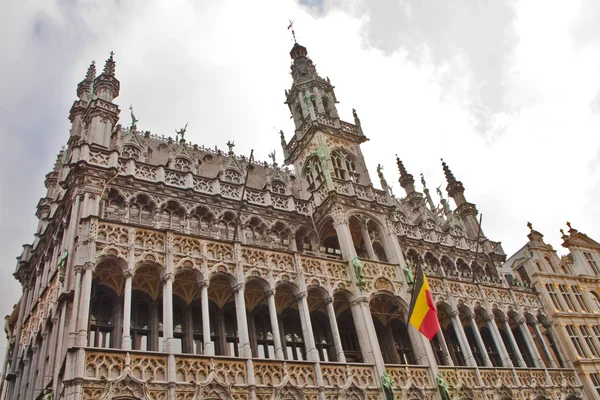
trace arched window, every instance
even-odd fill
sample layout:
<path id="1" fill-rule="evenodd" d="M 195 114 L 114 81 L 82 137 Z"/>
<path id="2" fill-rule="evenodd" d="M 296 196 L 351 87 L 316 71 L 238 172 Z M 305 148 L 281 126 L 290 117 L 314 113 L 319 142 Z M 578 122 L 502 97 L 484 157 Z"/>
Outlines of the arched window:
<path id="1" fill-rule="evenodd" d="M 553 273 L 557 273 L 556 269 L 554 265 L 550 259 L 549 257 L 544 257 L 544 259 L 548 265 L 550 269 Z"/>
<path id="2" fill-rule="evenodd" d="M 331 117 L 334 117 L 333 111 L 331 105 L 331 103 L 327 95 L 323 95 L 322 98 L 323 107 L 326 114 Z"/>
<path id="3" fill-rule="evenodd" d="M 286 195 L 286 184 L 280 181 L 276 180 L 271 182 L 271 191 L 274 193 Z"/>
<path id="4" fill-rule="evenodd" d="M 354 158 L 348 153 L 344 151 L 340 150 L 335 150 L 331 152 L 331 159 L 333 166 L 335 179 L 345 180 L 349 179 L 356 183 L 360 182 L 359 181 L 360 175 L 356 169 L 356 164 Z"/>
<path id="5" fill-rule="evenodd" d="M 182 171 L 186 172 L 191 171 L 193 170 L 193 166 L 191 162 L 188 160 L 184 158 L 176 158 L 173 163 L 173 168 Z"/>
<path id="6" fill-rule="evenodd" d="M 347 362 L 363 362 L 362 354 L 360 349 L 352 314 L 350 309 L 347 309 L 339 315 L 337 319 L 341 342 Z"/>
<path id="7" fill-rule="evenodd" d="M 185 211 L 176 201 L 170 201 L 162 207 L 161 214 L 161 228 L 166 229 L 178 230 L 179 232 L 183 228 L 185 221 Z"/>
<path id="8" fill-rule="evenodd" d="M 115 189 L 112 187 L 108 193 L 108 197 L 105 202 L 104 211 L 104 217 L 107 219 L 111 219 L 118 220 L 122 219 L 126 212 L 125 209 L 125 200 L 123 196 Z"/>
<path id="9" fill-rule="evenodd" d="M 153 349 L 151 338 L 152 327 L 151 323 L 152 307 L 153 302 L 147 294 L 139 291 L 133 291 L 132 295 L 131 330 L 132 346 L 134 350 L 148 351 Z"/>
<path id="10" fill-rule="evenodd" d="M 122 147 L 121 156 L 124 158 L 132 158 L 136 160 L 140 160 L 140 157 L 141 153 L 139 149 L 137 147 L 129 145 L 126 145 Z"/>
<path id="11" fill-rule="evenodd" d="M 226 170 L 223 174 L 223 179 L 226 181 L 236 183 L 241 183 L 242 179 L 240 173 L 234 170 L 228 169 L 230 170 Z"/>
<path id="12" fill-rule="evenodd" d="M 95 347 L 106 348 L 115 347 L 115 306 L 117 295 L 109 288 L 102 285 L 94 285 L 90 302 L 90 314 L 89 319 L 90 323 L 88 343 L 89 347 Z"/>
<path id="13" fill-rule="evenodd" d="M 304 171 L 304 175 L 309 185 L 308 190 L 310 191 L 318 189 L 325 180 L 322 167 L 320 160 L 317 156 L 312 156 L 307 162 Z"/>
<path id="14" fill-rule="evenodd" d="M 538 262 L 535 263 L 536 265 L 537 270 L 541 272 L 542 271 L 543 271 L 542 265 Z"/>

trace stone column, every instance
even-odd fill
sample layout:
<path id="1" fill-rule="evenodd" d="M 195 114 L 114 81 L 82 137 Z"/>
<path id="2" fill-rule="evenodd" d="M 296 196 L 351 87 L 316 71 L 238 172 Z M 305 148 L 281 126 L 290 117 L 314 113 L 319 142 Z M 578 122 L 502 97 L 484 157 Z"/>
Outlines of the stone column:
<path id="1" fill-rule="evenodd" d="M 526 321 L 524 317 L 519 317 L 516 321 L 527 344 L 530 350 L 534 360 L 535 367 L 540 368 L 544 368 L 545 366 L 538 351 L 532 336 L 527 326 Z M 583 341 L 583 342 L 586 346 L 588 344 Z"/>
<path id="2" fill-rule="evenodd" d="M 485 319 L 492 334 L 494 342 L 502 360 L 502 366 L 508 368 L 513 368 L 514 366 L 511 360 L 505 345 L 495 321 L 494 314 L 489 312 Z"/>
<path id="3" fill-rule="evenodd" d="M 239 350 L 239 356 L 243 358 L 252 358 L 252 353 L 249 341 L 249 337 L 244 293 L 245 285 L 244 283 L 238 283 L 233 289 L 235 298 L 236 314 L 238 328 Z"/>
<path id="4" fill-rule="evenodd" d="M 171 353 L 174 351 L 173 324 L 173 298 L 172 289 L 174 277 L 173 273 L 167 273 L 162 277 L 163 285 L 163 347 L 162 352 Z"/>
<path id="5" fill-rule="evenodd" d="M 346 360 L 342 345 L 336 318 L 334 306 L 334 301 L 332 297 L 328 297 L 325 301 L 327 308 L 327 312 L 330 324 L 333 339 L 334 343 L 334 347 L 336 355 L 336 359 L 338 362 L 345 363 Z"/>
<path id="6" fill-rule="evenodd" d="M 274 290 L 269 290 L 265 293 L 268 300 L 269 313 L 270 315 L 271 329 L 273 336 L 274 345 L 275 351 L 275 358 L 282 360 L 284 359 L 284 355 L 282 346 L 276 307 L 275 300 L 275 294 Z"/>
<path id="7" fill-rule="evenodd" d="M 545 339 L 541 332 L 537 323 L 533 325 L 536 334 L 541 341 L 542 343 L 542 348 L 548 360 L 549 366 L 551 368 L 557 368 L 557 366 L 551 354 Z"/>
<path id="8" fill-rule="evenodd" d="M 456 334 L 459 341 L 459 344 L 463 352 L 467 366 L 473 367 L 477 367 L 477 364 L 475 360 L 467 338 L 464 329 L 460 320 L 458 311 L 454 310 L 450 310 L 449 314 L 451 318 L 452 324 Z"/>
<path id="9" fill-rule="evenodd" d="M 92 279 L 95 268 L 95 263 L 89 262 L 83 266 L 84 271 L 81 282 L 80 297 L 76 330 L 78 334 L 77 342 L 77 346 L 82 347 L 87 346 L 90 301 L 91 293 Z"/>
<path id="10" fill-rule="evenodd" d="M 131 327 L 131 307 L 132 285 L 132 281 L 134 273 L 133 270 L 128 270 L 124 272 L 125 282 L 124 295 L 123 316 L 123 323 L 122 346 L 122 350 L 132 350 Z"/>
<path id="11" fill-rule="evenodd" d="M 490 359 L 486 348 L 475 320 L 473 311 L 469 316 L 472 329 L 478 346 L 482 354 L 483 360 L 486 367 L 492 367 L 493 365 Z"/>
<path id="12" fill-rule="evenodd" d="M 377 260 L 372 244 L 372 242 L 366 225 L 367 221 L 365 219 L 361 219 L 360 224 L 361 232 L 364 243 L 367 251 L 368 257 L 371 260 Z"/>
<path id="13" fill-rule="evenodd" d="M 556 331 L 555 331 L 553 323 L 548 321 L 544 324 L 550 337 L 556 348 L 563 365 L 566 368 L 572 369 L 573 365 L 568 357 L 566 352 L 560 341 L 557 341 Z"/>
<path id="14" fill-rule="evenodd" d="M 444 359 L 445 365 L 450 366 L 454 366 L 454 364 L 449 352 L 445 338 L 443 333 L 441 329 L 437 332 L 437 334 L 436 335 L 441 346 L 442 351 Z"/>
<path id="15" fill-rule="evenodd" d="M 514 353 L 517 360 L 518 367 L 526 368 L 527 366 L 521 354 L 521 352 L 515 339 L 511 328 L 509 322 L 508 318 L 504 317 L 503 321 L 505 331 L 509 339 L 512 348 Z"/>
<path id="16" fill-rule="evenodd" d="M 310 313 L 306 297 L 307 297 L 307 292 L 301 292 L 296 296 L 296 300 L 298 304 L 298 308 L 303 331 L 304 343 L 305 341 L 307 360 L 314 362 L 319 362 L 319 355 L 317 350 L 315 344 L 311 320 L 310 319 Z"/>
<path id="17" fill-rule="evenodd" d="M 215 356 L 214 348 L 214 344 L 211 339 L 210 316 L 209 311 L 208 288 L 208 281 L 204 280 L 205 281 L 200 282 L 201 296 L 202 317 L 203 345 L 203 355 L 210 356 Z"/>

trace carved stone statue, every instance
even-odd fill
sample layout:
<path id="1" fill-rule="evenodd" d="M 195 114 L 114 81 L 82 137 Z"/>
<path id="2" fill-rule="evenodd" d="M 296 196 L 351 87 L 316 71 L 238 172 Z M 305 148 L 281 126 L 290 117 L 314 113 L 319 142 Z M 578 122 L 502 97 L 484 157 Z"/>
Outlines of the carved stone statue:
<path id="1" fill-rule="evenodd" d="M 422 173 L 420 174 L 421 180 L 421 182 L 424 188 L 426 188 L 426 182 L 424 176 L 424 174 Z"/>
<path id="2" fill-rule="evenodd" d="M 364 273 L 363 266 L 359 258 L 355 256 L 352 262 L 353 266 L 354 266 L 357 279 L 357 285 L 360 285 L 359 286 L 364 284 Z"/>
<path id="3" fill-rule="evenodd" d="M 440 197 L 441 198 L 443 199 L 443 195 L 441 190 L 441 186 L 443 185 L 441 185 L 437 187 L 436 190 L 437 193 Z"/>
<path id="4" fill-rule="evenodd" d="M 45 389 L 44 391 L 44 395 L 43 400 L 54 400 L 54 394 L 52 390 L 50 389 Z"/>
<path id="5" fill-rule="evenodd" d="M 437 384 L 442 400 L 451 400 L 451 397 L 449 391 L 449 386 L 448 384 L 440 372 L 438 372 L 437 377 Z"/>
<path id="6" fill-rule="evenodd" d="M 360 120 L 355 109 L 353 107 L 352 111 L 355 123 L 355 125 L 360 126 L 361 124 Z"/>
<path id="7" fill-rule="evenodd" d="M 381 379 L 382 381 L 382 385 L 385 397 L 386 400 L 393 400 L 394 398 L 393 390 L 394 382 L 393 380 L 386 371 L 383 375 Z"/>
<path id="8" fill-rule="evenodd" d="M 284 134 L 283 130 L 280 130 L 279 133 L 282 146 L 285 147 L 286 145 L 285 137 Z"/>
<path id="9" fill-rule="evenodd" d="M 273 165 L 276 166 L 276 152 L 274 149 L 272 152 L 268 154 L 268 156 L 272 161 Z"/>
<path id="10" fill-rule="evenodd" d="M 226 145 L 229 149 L 230 154 L 232 151 L 233 153 L 233 148 L 235 145 L 235 143 L 229 140 Z"/>

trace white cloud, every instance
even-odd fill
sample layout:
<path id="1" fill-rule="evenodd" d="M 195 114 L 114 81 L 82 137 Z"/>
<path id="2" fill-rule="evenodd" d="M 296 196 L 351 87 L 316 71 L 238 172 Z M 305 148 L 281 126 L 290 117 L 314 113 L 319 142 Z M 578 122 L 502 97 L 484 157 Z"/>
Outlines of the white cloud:
<path id="1" fill-rule="evenodd" d="M 133 104 L 142 129 L 169 135 L 188 121 L 188 136 L 194 143 L 223 147 L 229 138 L 237 143 L 236 152 L 249 154 L 251 147 L 261 160 L 275 147 L 281 155 L 277 131 L 282 128 L 289 140 L 293 127 L 283 93 L 291 84 L 289 73 L 291 38 L 286 30 L 288 18 L 295 18 L 298 40 L 306 46 L 321 75 L 330 77 L 336 88 L 341 118 L 352 121 L 351 108 L 356 107 L 369 141 L 362 147 L 375 182 L 375 165 L 382 162 L 388 183 L 397 180 L 394 154 L 398 153 L 414 177 L 423 171 L 432 190 L 444 180 L 439 160 L 443 156 L 466 189 L 466 196 L 484 215 L 484 232 L 493 240 L 503 241 L 507 253 L 518 249 L 526 239 L 528 219 L 560 251 L 559 229 L 568 218 L 576 228 L 599 240 L 598 168 L 589 168 L 600 147 L 600 114 L 591 112 L 590 103 L 600 88 L 598 34 L 589 23 L 581 33 L 577 30 L 584 7 L 577 4 L 544 4 L 542 19 L 539 4 L 498 2 L 490 9 L 480 8 L 477 14 L 465 4 L 455 9 L 443 8 L 389 8 L 388 4 L 358 1 L 313 2 L 310 9 L 290 0 L 271 0 L 260 3 L 239 1 L 147 1 L 83 2 L 14 2 L 9 12 L 0 15 L 1 52 L 5 56 L 0 66 L 0 137 L 4 140 L 0 160 L 2 258 L 5 274 L 0 286 L 4 314 L 17 301 L 20 290 L 10 276 L 22 243 L 31 243 L 36 223 L 33 215 L 38 199 L 44 195 L 43 180 L 70 128 L 67 118 L 76 88 L 92 58 L 102 67 L 109 50 L 115 50 L 121 94 L 117 99 L 124 124 L 129 124 L 128 107 Z M 395 194 L 402 194 L 396 183 Z"/>

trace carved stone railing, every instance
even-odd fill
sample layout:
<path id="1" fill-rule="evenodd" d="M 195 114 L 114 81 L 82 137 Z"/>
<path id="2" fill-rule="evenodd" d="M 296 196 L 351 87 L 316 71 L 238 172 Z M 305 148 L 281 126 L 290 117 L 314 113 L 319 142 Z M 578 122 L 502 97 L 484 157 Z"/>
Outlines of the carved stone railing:
<path id="1" fill-rule="evenodd" d="M 287 362 L 271 360 L 258 360 L 254 362 L 254 373 L 255 381 L 257 386 L 277 386 L 282 384 L 285 378 L 294 385 L 302 387 L 316 387 L 317 383 L 314 366 L 313 362 L 307 362 L 293 361 Z"/>
<path id="2" fill-rule="evenodd" d="M 365 279 L 365 285 L 364 289 L 367 294 L 378 290 L 386 290 L 397 294 L 400 292 L 402 285 L 402 281 L 398 275 L 398 268 L 396 265 L 379 261 L 374 261 L 362 258 L 363 272 Z"/>
<path id="3" fill-rule="evenodd" d="M 351 382 L 355 385 L 362 388 L 374 388 L 378 387 L 377 379 L 376 379 L 373 365 L 363 364 L 350 364 L 328 363 L 321 363 L 321 371 L 323 378 L 324 386 L 329 387 L 343 387 L 348 386 Z"/>
<path id="4" fill-rule="evenodd" d="M 431 373 L 428 367 L 422 366 L 402 366 L 386 365 L 386 370 L 392 379 L 394 380 L 395 388 L 405 388 L 411 384 L 420 388 L 434 388 L 435 386 L 432 380 Z"/>
<path id="5" fill-rule="evenodd" d="M 479 380 L 477 375 L 476 368 L 464 367 L 451 367 L 439 366 L 439 371 L 451 388 L 452 387 L 461 387 L 465 386 L 470 388 L 474 388 L 479 386 Z"/>

